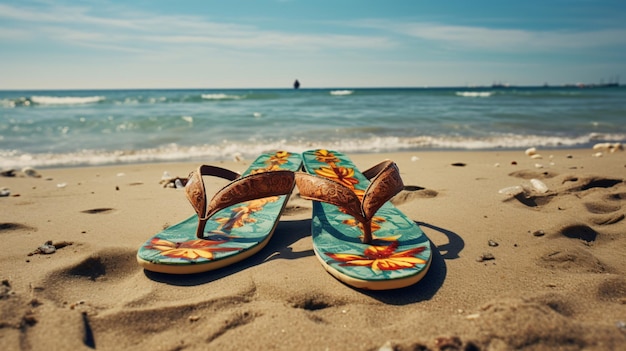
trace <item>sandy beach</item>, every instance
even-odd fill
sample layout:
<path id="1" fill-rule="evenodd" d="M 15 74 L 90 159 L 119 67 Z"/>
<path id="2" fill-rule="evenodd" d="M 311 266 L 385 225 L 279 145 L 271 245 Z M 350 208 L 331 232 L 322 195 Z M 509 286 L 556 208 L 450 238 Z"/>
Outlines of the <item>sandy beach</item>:
<path id="1" fill-rule="evenodd" d="M 626 350 L 626 152 L 587 149 L 539 150 L 533 159 L 523 151 L 437 151 L 384 154 L 348 154 L 361 170 L 387 158 L 397 162 L 406 188 L 392 201 L 422 228 L 433 244 L 433 265 L 423 280 L 405 289 L 372 292 L 354 289 L 339 282 L 325 271 L 313 254 L 310 233 L 311 203 L 298 197 L 296 188 L 269 245 L 252 258 L 216 271 L 186 276 L 151 273 L 140 268 L 135 257 L 139 245 L 159 231 L 194 214 L 182 190 L 160 185 L 163 172 L 183 178 L 198 165 L 193 163 L 159 163 L 37 170 L 41 177 L 31 177 L 17 170 L 13 176 L 0 176 L 0 188 L 7 188 L 8 196 L 0 197 L 0 234 L 4 244 L 0 258 L 0 350 L 478 350 Z M 239 172 L 247 167 L 249 160 L 216 163 Z M 37 252 L 37 248 L 49 240 L 58 247 L 54 253 Z M 218 181 L 207 186 L 211 194 L 226 183 Z"/>

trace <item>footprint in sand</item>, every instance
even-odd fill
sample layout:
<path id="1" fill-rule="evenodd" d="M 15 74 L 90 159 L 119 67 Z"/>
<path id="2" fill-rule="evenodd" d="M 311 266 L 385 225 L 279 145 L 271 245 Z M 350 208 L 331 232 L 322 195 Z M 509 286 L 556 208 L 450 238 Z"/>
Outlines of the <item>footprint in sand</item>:
<path id="1" fill-rule="evenodd" d="M 437 191 L 418 186 L 410 185 L 405 185 L 402 191 L 401 191 L 392 198 L 391 203 L 397 206 L 406 203 L 419 199 L 429 198 L 433 198 L 439 195 Z"/>
<path id="2" fill-rule="evenodd" d="M 91 209 L 80 211 L 83 213 L 91 214 L 95 214 L 108 213 L 113 211 L 115 209 L 111 208 L 93 208 L 95 209 Z"/>
<path id="3" fill-rule="evenodd" d="M 60 269 L 49 274 L 41 285 L 46 288 L 42 291 L 43 296 L 55 302 L 60 306 L 71 307 L 73 303 L 78 307 L 87 309 L 92 312 L 120 306 L 143 296 L 146 292 L 136 288 L 135 278 L 143 274 L 137 267 L 135 255 L 137 251 L 126 249 L 105 249 L 78 260 L 78 262 Z M 91 294 L 90 291 L 97 291 L 96 295 Z M 102 293 L 105 289 L 109 293 Z"/>
<path id="4" fill-rule="evenodd" d="M 613 270 L 587 250 L 581 247 L 564 245 L 560 245 L 547 250 L 544 254 L 541 255 L 537 261 L 537 264 L 542 267 L 549 269 L 557 269 L 573 273 L 608 273 Z"/>
<path id="5" fill-rule="evenodd" d="M 17 231 L 21 230 L 28 231 L 37 230 L 34 228 L 20 223 L 6 222 L 4 223 L 0 223 L 0 233 L 7 231 Z"/>

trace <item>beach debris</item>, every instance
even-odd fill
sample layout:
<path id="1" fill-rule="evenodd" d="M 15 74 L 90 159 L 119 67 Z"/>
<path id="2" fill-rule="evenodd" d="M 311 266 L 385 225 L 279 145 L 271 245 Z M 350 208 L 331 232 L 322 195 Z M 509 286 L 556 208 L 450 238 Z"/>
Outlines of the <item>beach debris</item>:
<path id="1" fill-rule="evenodd" d="M 237 152 L 233 155 L 233 157 L 234 161 L 239 162 L 244 160 L 244 159 L 241 153 Z"/>
<path id="2" fill-rule="evenodd" d="M 188 320 L 191 322 L 195 322 L 199 320 L 200 318 L 200 316 L 196 315 L 192 315 L 188 317 Z"/>
<path id="3" fill-rule="evenodd" d="M 513 161 L 512 160 L 511 165 L 517 165 L 518 164 L 517 161 Z"/>
<path id="4" fill-rule="evenodd" d="M 480 318 L 480 313 L 473 313 L 475 314 L 470 314 L 465 317 L 466 319 L 470 320 L 474 320 Z"/>
<path id="5" fill-rule="evenodd" d="M 6 169 L 8 170 L 4 170 L 0 171 L 0 175 L 6 177 L 14 177 L 16 176 L 15 171 L 14 169 Z"/>
<path id="6" fill-rule="evenodd" d="M 175 187 L 178 189 L 180 189 L 184 188 L 184 185 L 183 185 L 181 180 L 180 179 L 176 179 L 175 182 Z"/>
<path id="7" fill-rule="evenodd" d="M 188 181 L 188 178 L 176 177 L 170 177 L 172 178 L 163 179 L 162 177 L 162 179 L 159 183 L 163 185 L 164 188 L 184 188 Z"/>
<path id="8" fill-rule="evenodd" d="M 603 156 L 603 153 L 602 152 L 598 152 L 591 155 L 594 157 L 597 157 L 598 158 Z"/>
<path id="9" fill-rule="evenodd" d="M 73 242 L 63 241 L 53 243 L 51 240 L 49 240 L 32 252 L 27 255 L 30 256 L 37 254 L 51 254 L 57 252 L 55 251 L 62 248 L 73 244 Z"/>
<path id="10" fill-rule="evenodd" d="M 67 185 L 67 183 L 65 182 L 61 183 L 58 183 L 57 186 L 56 184 L 57 188 L 65 188 Z"/>
<path id="11" fill-rule="evenodd" d="M 41 178 L 41 176 L 34 168 L 30 167 L 24 167 L 21 172 L 30 177 L 39 178 Z"/>
<path id="12" fill-rule="evenodd" d="M 511 186 L 503 188 L 498 191 L 501 195 L 502 194 L 513 196 L 517 195 L 523 192 L 524 190 L 521 186 L 517 185 L 515 186 Z"/>
<path id="13" fill-rule="evenodd" d="M 495 256 L 491 253 L 490 252 L 486 252 L 477 258 L 477 262 L 481 262 L 489 260 L 495 260 Z"/>
<path id="14" fill-rule="evenodd" d="M 451 164 L 452 166 L 459 167 L 465 167 L 466 165 L 467 164 L 460 162 L 455 163 Z"/>
<path id="15" fill-rule="evenodd" d="M 539 163 L 536 163 L 535 165 L 535 169 L 536 168 L 540 169 L 543 168 L 543 165 Z"/>
<path id="16" fill-rule="evenodd" d="M 529 156 L 533 159 L 542 159 L 543 157 L 543 156 L 539 154 L 535 154 L 531 156 Z"/>
<path id="17" fill-rule="evenodd" d="M 496 167 L 500 167 L 500 163 L 496 163 L 495 162 L 494 167 L 498 168 Z"/>
<path id="18" fill-rule="evenodd" d="M 412 156 L 410 160 L 413 162 L 418 161 L 420 158 L 417 156 Z"/>
<path id="19" fill-rule="evenodd" d="M 10 282 L 8 279 L 3 279 L 0 285 L 0 300 L 7 298 L 9 298 L 11 295 L 15 295 L 15 293 L 12 289 Z"/>
<path id="20" fill-rule="evenodd" d="M 624 149 L 623 145 L 621 143 L 617 142 L 618 143 L 600 143 L 596 144 L 593 146 L 593 150 L 602 151 L 612 153 L 619 151 L 623 151 Z"/>
<path id="21" fill-rule="evenodd" d="M 530 178 L 530 182 L 533 187 L 537 192 L 541 193 L 545 193 L 549 190 L 546 184 L 540 180 L 535 178 L 531 179 Z"/>
<path id="22" fill-rule="evenodd" d="M 537 149 L 534 147 L 530 147 L 532 148 L 529 148 L 525 150 L 525 154 L 528 156 L 532 156 L 536 154 L 537 153 Z"/>
<path id="23" fill-rule="evenodd" d="M 125 176 L 125 173 L 121 172 L 119 174 L 118 172 L 116 176 L 118 177 L 122 177 Z"/>
<path id="24" fill-rule="evenodd" d="M 11 193 L 9 188 L 5 187 L 1 188 L 0 189 L 0 197 L 8 197 L 10 194 Z"/>
<path id="25" fill-rule="evenodd" d="M 545 235 L 545 232 L 542 230 L 537 230 L 533 232 L 532 235 L 536 237 L 540 237 Z"/>
<path id="26" fill-rule="evenodd" d="M 380 351 L 394 351 L 395 349 L 392 344 L 391 341 L 387 341 L 377 350 Z"/>
<path id="27" fill-rule="evenodd" d="M 500 245 L 495 241 L 491 239 L 488 240 L 488 245 L 491 247 L 496 247 Z"/>

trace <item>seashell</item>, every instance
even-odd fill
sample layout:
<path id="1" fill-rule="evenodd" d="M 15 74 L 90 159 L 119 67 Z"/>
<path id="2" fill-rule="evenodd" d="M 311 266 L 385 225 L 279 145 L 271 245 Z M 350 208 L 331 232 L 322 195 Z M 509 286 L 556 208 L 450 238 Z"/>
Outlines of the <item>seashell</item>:
<path id="1" fill-rule="evenodd" d="M 509 195 L 514 196 L 519 194 L 523 192 L 523 188 L 522 187 L 518 185 L 519 186 L 512 186 L 500 189 L 498 192 L 501 194 Z"/>
<path id="2" fill-rule="evenodd" d="M 530 156 L 533 159 L 541 159 L 543 158 L 542 155 L 538 154 L 534 154 Z"/>
<path id="3" fill-rule="evenodd" d="M 529 148 L 525 150 L 525 154 L 528 156 L 531 156 L 536 154 L 537 150 L 535 147 L 530 147 L 532 148 Z"/>
<path id="4" fill-rule="evenodd" d="M 4 188 L 0 188 L 0 197 L 6 197 L 10 195 L 10 190 L 9 188 L 3 187 Z"/>
<path id="5" fill-rule="evenodd" d="M 59 188 L 65 188 L 67 185 L 67 183 L 58 183 L 57 186 Z"/>
<path id="6" fill-rule="evenodd" d="M 420 158 L 416 156 L 412 156 L 411 159 L 412 162 L 418 161 Z"/>
<path id="7" fill-rule="evenodd" d="M 56 252 L 56 248 L 53 244 L 49 243 L 45 243 L 38 248 L 38 251 L 43 254 L 51 254 L 55 252 Z"/>
<path id="8" fill-rule="evenodd" d="M 602 152 L 598 152 L 591 155 L 594 157 L 598 157 L 598 158 L 603 156 L 603 153 Z"/>
<path id="9" fill-rule="evenodd" d="M 530 182 L 536 191 L 540 193 L 545 193 L 549 190 L 548 189 L 547 185 L 540 180 L 538 179 L 532 178 L 534 179 L 530 179 Z"/>
<path id="10" fill-rule="evenodd" d="M 41 176 L 34 168 L 30 167 L 26 167 L 22 169 L 22 173 L 26 174 L 27 176 L 36 178 L 40 178 Z"/>
<path id="11" fill-rule="evenodd" d="M 594 150 L 609 150 L 611 146 L 611 144 L 609 143 L 597 143 L 591 148 Z"/>

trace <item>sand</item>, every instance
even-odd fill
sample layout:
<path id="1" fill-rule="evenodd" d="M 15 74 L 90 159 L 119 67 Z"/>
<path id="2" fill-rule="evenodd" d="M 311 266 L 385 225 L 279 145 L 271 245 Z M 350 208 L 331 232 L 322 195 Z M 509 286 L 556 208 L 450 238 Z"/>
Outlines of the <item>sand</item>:
<path id="1" fill-rule="evenodd" d="M 146 272 L 138 266 L 135 257 L 137 248 L 153 234 L 194 214 L 181 189 L 165 188 L 159 182 L 164 171 L 183 178 L 197 165 L 192 163 L 169 163 L 38 170 L 40 179 L 16 172 L 14 177 L 0 176 L 0 188 L 7 187 L 11 194 L 0 198 L 0 236 L 4 245 L 0 257 L 0 350 L 470 350 L 618 350 L 626 348 L 626 152 L 604 152 L 600 158 L 593 149 L 570 150 L 537 150 L 543 158 L 531 158 L 522 151 L 459 152 L 423 152 L 349 155 L 361 170 L 387 158 L 395 160 L 407 187 L 393 202 L 422 228 L 433 243 L 432 268 L 421 282 L 408 288 L 378 292 L 356 290 L 337 281 L 323 269 L 313 254 L 310 235 L 310 204 L 294 193 L 269 245 L 252 258 L 220 270 L 186 277 Z M 48 240 L 60 246 L 53 254 L 32 253 Z M 248 167 L 244 160 L 217 164 L 240 172 Z M 498 190 L 513 186 L 523 186 L 519 195 L 502 194 Z M 531 179 L 538 179 L 549 188 L 544 194 L 532 187 Z M 224 184 L 218 181 L 208 186 L 211 193 Z"/>

